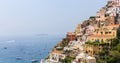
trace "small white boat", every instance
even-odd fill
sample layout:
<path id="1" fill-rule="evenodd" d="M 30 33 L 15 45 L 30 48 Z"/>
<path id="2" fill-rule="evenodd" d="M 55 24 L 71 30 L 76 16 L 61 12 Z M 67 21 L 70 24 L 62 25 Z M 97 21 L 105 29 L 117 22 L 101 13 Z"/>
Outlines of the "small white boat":
<path id="1" fill-rule="evenodd" d="M 30 61 L 32 62 L 38 62 L 38 60 L 34 59 L 32 60 Z"/>

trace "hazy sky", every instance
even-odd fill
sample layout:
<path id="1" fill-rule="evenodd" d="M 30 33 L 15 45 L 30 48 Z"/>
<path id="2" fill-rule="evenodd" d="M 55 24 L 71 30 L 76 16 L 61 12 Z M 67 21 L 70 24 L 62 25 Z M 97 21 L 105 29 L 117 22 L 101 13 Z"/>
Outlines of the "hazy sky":
<path id="1" fill-rule="evenodd" d="M 74 31 L 75 28 L 77 24 L 82 22 L 82 21 L 87 19 L 90 16 L 94 16 L 98 10 L 102 7 L 106 5 L 106 0 L 73 0 L 0 0 L 0 36 L 7 35 L 11 35 L 9 36 L 16 35 L 31 35 L 44 33 L 51 34 L 64 34 L 69 31 Z"/>

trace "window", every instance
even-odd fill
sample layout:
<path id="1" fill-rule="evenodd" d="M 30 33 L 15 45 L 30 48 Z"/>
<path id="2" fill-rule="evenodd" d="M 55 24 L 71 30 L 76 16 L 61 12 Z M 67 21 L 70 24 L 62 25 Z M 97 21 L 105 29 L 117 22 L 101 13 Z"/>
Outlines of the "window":
<path id="1" fill-rule="evenodd" d="M 105 34 L 108 34 L 108 32 L 105 32 Z"/>
<path id="2" fill-rule="evenodd" d="M 103 32 L 100 33 L 103 34 Z"/>
<path id="3" fill-rule="evenodd" d="M 103 42 L 103 39 L 101 39 L 101 42 Z"/>
<path id="4" fill-rule="evenodd" d="M 113 32 L 113 36 L 115 36 L 115 32 Z"/>
<path id="5" fill-rule="evenodd" d="M 108 33 L 111 34 L 111 32 Z"/>
<path id="6" fill-rule="evenodd" d="M 101 48 L 98 49 L 101 50 Z"/>

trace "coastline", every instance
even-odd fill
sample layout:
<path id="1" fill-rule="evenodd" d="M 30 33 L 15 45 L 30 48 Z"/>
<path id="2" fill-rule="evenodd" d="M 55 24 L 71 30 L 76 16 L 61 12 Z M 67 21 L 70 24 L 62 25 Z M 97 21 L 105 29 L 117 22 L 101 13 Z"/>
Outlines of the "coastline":
<path id="1" fill-rule="evenodd" d="M 119 9 L 119 7 L 116 7 L 114 6 L 118 4 L 113 4 L 117 1 L 108 1 L 106 6 L 102 7 L 96 14 L 96 16 L 90 16 L 89 19 L 85 20 L 82 24 L 78 24 L 74 31 L 73 32 L 69 32 L 67 33 L 65 38 L 64 38 L 53 48 L 49 54 L 47 59 L 41 60 L 44 61 L 40 63 L 98 63 L 96 62 L 103 63 L 109 63 L 111 61 L 118 61 L 120 60 L 116 60 L 113 56 L 114 60 L 111 60 L 111 51 L 114 52 L 113 55 L 117 51 L 118 55 L 120 54 L 118 49 L 117 48 L 119 48 L 120 40 L 120 34 L 119 36 L 120 30 L 120 10 L 110 10 L 113 9 Z M 115 52 L 114 50 L 116 46 L 117 46 L 116 50 Z M 105 58 L 102 58 L 103 55 Z M 106 54 L 108 57 L 105 56 Z M 118 6 L 120 6 L 119 4 Z M 109 59 L 106 59 L 107 58 Z"/>

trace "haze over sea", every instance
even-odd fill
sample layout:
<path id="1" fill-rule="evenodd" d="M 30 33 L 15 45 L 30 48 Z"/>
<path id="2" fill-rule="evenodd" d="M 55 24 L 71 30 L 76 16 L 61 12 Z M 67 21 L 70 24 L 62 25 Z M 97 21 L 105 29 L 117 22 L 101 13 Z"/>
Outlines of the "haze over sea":
<path id="1" fill-rule="evenodd" d="M 44 58 L 46 58 L 50 51 L 63 37 L 64 36 L 49 35 L 45 35 L 47 36 L 31 36 L 27 37 L 29 36 L 21 37 L 11 37 L 13 38 L 9 37 L 1 37 L 0 42 L 0 63 L 32 63 L 31 60 L 36 59 L 39 61 Z M 21 59 L 22 60 L 18 60 L 15 58 L 20 57 Z M 40 62 L 35 62 L 38 63 Z"/>

